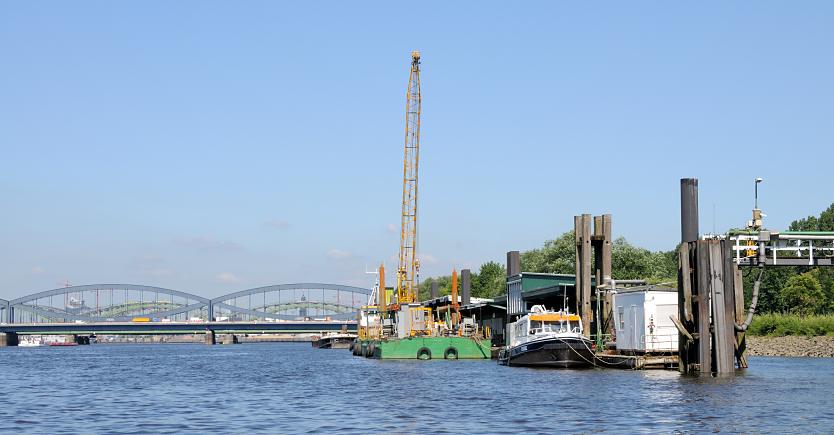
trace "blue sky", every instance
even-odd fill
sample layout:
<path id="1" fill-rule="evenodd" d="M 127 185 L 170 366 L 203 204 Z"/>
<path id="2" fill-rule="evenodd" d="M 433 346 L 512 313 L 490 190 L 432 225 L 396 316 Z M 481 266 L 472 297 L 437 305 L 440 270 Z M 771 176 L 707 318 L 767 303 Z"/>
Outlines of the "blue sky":
<path id="1" fill-rule="evenodd" d="M 6 2 L 0 9 L 0 191 L 4 203 L 0 226 L 0 299 L 52 288 L 67 279 L 74 284 L 121 282 L 155 285 L 212 296 L 261 285 L 306 281 L 370 285 L 365 270 L 384 260 L 393 270 L 398 243 L 405 95 L 411 49 L 423 51 L 423 120 L 421 156 L 420 243 L 424 277 L 504 258 L 505 251 L 531 249 L 571 228 L 573 214 L 613 213 L 615 234 L 650 249 L 671 249 L 679 239 L 679 178 L 700 178 L 702 232 L 742 225 L 751 213 L 753 178 L 762 176 L 761 201 L 768 227 L 783 228 L 794 218 L 818 213 L 833 201 L 831 178 L 834 153 L 834 2 L 707 2 L 691 5 L 650 2 L 595 4 L 545 2 L 525 5 L 501 3 L 425 2 L 416 8 L 391 3 L 159 2 Z"/>

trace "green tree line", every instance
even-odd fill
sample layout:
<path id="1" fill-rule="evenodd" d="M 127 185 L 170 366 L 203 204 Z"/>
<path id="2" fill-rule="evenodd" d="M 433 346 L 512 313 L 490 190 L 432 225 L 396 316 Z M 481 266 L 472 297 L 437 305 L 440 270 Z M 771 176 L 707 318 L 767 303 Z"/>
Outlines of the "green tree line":
<path id="1" fill-rule="evenodd" d="M 494 261 L 490 261 L 481 265 L 479 270 L 471 272 L 471 297 L 492 298 L 505 294 L 506 275 L 506 270 L 505 266 Z M 440 297 L 451 293 L 451 275 L 446 275 L 427 279 L 420 283 L 419 292 L 420 300 L 426 300 L 430 298 L 430 291 L 432 282 L 438 282 L 438 289 Z M 459 275 L 458 280 L 458 291 L 461 291 L 461 280 Z"/>
<path id="2" fill-rule="evenodd" d="M 757 311 L 765 313 L 788 313 L 802 315 L 834 313 L 834 268 L 791 267 L 765 268 L 762 280 Z M 653 251 L 633 245 L 621 236 L 612 243 L 612 278 L 617 279 L 644 279 L 650 283 L 669 283 L 676 286 L 678 258 L 676 249 L 665 251 Z M 575 273 L 575 240 L 573 231 L 569 231 L 554 239 L 545 241 L 541 248 L 521 252 L 522 270 L 526 272 L 571 274 Z M 505 293 L 506 268 L 501 264 L 490 260 L 472 273 L 472 297 L 492 298 Z M 789 229 L 793 231 L 834 231 L 834 202 L 818 216 L 811 216 L 793 221 Z M 429 299 L 431 282 L 438 281 L 440 296 L 451 293 L 451 277 L 447 275 L 428 279 L 421 283 L 419 293 L 422 300 Z M 758 271 L 744 267 L 745 300 L 749 306 L 754 281 Z"/>
<path id="3" fill-rule="evenodd" d="M 677 274 L 677 259 L 675 251 L 652 251 L 632 245 L 622 237 L 615 240 L 612 245 L 612 276 L 616 279 L 647 279 L 650 283 L 675 282 Z M 575 272 L 575 240 L 573 231 L 569 231 L 555 239 L 546 241 L 541 248 L 525 251 L 520 254 L 522 270 L 526 272 L 541 273 L 571 274 Z M 472 271 L 471 290 L 473 297 L 493 298 L 505 293 L 506 271 L 504 265 L 491 261 L 484 264 L 476 271 Z M 422 300 L 429 299 L 431 283 L 437 280 L 440 296 L 451 294 L 451 275 L 429 278 L 420 284 L 420 296 Z M 459 292 L 461 283 L 459 278 L 458 282 Z"/>
<path id="4" fill-rule="evenodd" d="M 834 268 L 799 267 L 777 267 L 765 268 L 760 289 L 757 311 L 768 313 L 788 313 L 800 315 L 825 314 L 834 312 Z M 834 202 L 818 216 L 811 216 L 793 221 L 789 227 L 790 231 L 834 231 Z M 753 284 L 759 272 L 755 270 L 743 270 L 746 303 L 750 302 Z"/>

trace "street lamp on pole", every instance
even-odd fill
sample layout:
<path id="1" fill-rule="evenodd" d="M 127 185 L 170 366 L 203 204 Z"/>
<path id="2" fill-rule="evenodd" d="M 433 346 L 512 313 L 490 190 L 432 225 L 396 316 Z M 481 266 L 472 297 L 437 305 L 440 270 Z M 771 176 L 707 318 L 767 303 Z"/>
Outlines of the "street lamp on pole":
<path id="1" fill-rule="evenodd" d="M 757 231 L 762 229 L 762 215 L 761 211 L 758 207 L 758 184 L 764 180 L 761 178 L 756 178 L 754 186 L 754 207 L 752 215 L 752 219 L 748 223 L 748 229 Z M 748 251 L 748 255 L 754 255 L 750 253 L 754 251 Z"/>
<path id="2" fill-rule="evenodd" d="M 758 210 L 758 184 L 762 182 L 764 178 L 755 178 L 754 202 L 754 208 Z"/>

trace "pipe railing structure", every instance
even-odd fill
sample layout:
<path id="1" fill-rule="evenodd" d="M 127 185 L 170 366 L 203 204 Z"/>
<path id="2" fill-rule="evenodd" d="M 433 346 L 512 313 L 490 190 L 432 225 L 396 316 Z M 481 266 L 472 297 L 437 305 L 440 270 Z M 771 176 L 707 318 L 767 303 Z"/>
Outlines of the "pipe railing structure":
<path id="1" fill-rule="evenodd" d="M 771 266 L 834 266 L 834 232 L 812 231 L 784 231 L 780 232 L 763 230 L 761 231 L 743 231 L 729 234 L 729 238 L 733 243 L 734 262 L 741 266 L 754 266 L 758 265 Z"/>
<path id="2" fill-rule="evenodd" d="M 763 272 L 765 266 L 834 266 L 834 232 L 816 231 L 786 231 L 780 232 L 763 230 L 757 231 L 748 230 L 731 233 L 728 237 L 732 243 L 733 261 L 739 266 L 751 266 L 758 267 L 759 271 L 753 286 L 751 303 L 744 322 L 735 325 L 736 331 L 745 332 L 751 323 L 756 310 Z"/>

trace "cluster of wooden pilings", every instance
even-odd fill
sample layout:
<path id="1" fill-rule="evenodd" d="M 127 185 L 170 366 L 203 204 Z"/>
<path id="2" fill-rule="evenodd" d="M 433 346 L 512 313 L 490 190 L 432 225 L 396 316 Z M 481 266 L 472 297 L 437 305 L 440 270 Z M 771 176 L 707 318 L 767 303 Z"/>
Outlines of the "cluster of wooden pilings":
<path id="1" fill-rule="evenodd" d="M 606 288 L 611 279 L 612 216 L 608 214 L 593 217 L 589 214 L 574 216 L 575 230 L 576 261 L 575 265 L 577 313 L 581 316 L 585 335 L 590 337 L 593 310 L 592 301 L 599 298 L 601 314 L 597 320 L 607 329 L 603 333 L 610 334 L 611 322 L 609 318 L 612 304 L 610 291 L 596 296 L 591 294 L 592 284 L 592 273 L 595 278 L 595 284 L 597 288 Z M 593 219 L 593 234 L 591 230 L 591 223 Z M 594 255 L 592 264 L 592 250 Z"/>
<path id="2" fill-rule="evenodd" d="M 732 247 L 730 240 L 715 238 L 700 239 L 698 227 L 698 179 L 681 179 L 681 244 L 679 248 L 678 304 L 679 317 L 675 320 L 680 332 L 679 343 L 680 371 L 684 373 L 695 373 L 719 375 L 734 373 L 736 360 L 740 368 L 747 367 L 744 332 L 736 330 L 736 324 L 744 321 L 744 297 L 740 270 L 733 260 Z"/>

